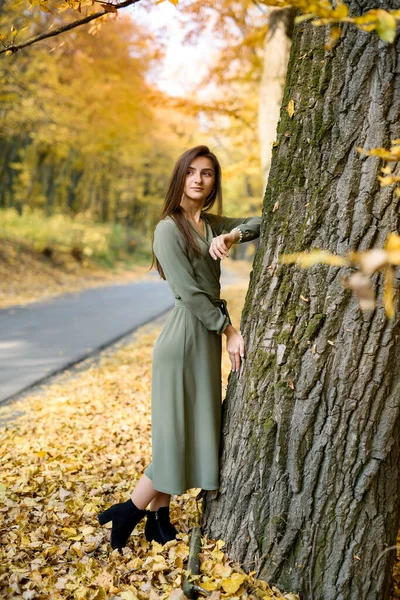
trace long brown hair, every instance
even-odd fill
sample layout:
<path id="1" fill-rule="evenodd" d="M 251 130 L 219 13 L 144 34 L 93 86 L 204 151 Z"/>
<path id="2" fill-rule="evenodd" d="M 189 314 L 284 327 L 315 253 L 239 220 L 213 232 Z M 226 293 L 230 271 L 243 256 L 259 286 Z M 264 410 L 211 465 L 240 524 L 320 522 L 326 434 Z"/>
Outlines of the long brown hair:
<path id="1" fill-rule="evenodd" d="M 175 221 L 184 238 L 185 246 L 189 255 L 200 255 L 200 250 L 195 238 L 195 233 L 185 217 L 180 202 L 181 202 L 188 168 L 194 159 L 200 156 L 209 158 L 213 164 L 215 176 L 214 188 L 207 198 L 203 207 L 203 213 L 212 208 L 215 202 L 217 202 L 217 214 L 222 216 L 222 191 L 221 180 L 222 176 L 220 164 L 215 154 L 205 145 L 200 145 L 184 152 L 179 158 L 176 163 L 171 176 L 164 203 L 159 221 L 170 215 Z M 153 231 L 152 242 L 152 263 L 149 270 L 153 268 L 154 264 L 162 279 L 166 279 L 164 272 L 154 252 L 153 246 L 154 242 L 154 233 Z"/>

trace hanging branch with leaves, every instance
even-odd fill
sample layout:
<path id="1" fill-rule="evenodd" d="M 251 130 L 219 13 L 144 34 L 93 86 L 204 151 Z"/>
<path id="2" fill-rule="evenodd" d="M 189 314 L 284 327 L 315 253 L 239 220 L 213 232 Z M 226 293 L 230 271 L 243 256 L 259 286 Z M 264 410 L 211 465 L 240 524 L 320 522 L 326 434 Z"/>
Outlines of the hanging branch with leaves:
<path id="1" fill-rule="evenodd" d="M 99 2 L 104 10 L 90 14 L 83 18 L 69 23 L 51 31 L 44 32 L 30 38 L 24 42 L 16 44 L 15 41 L 17 35 L 26 28 L 19 31 L 12 25 L 10 32 L 11 34 L 10 40 L 6 34 L 0 34 L 0 43 L 5 47 L 0 50 L 0 54 L 12 55 L 21 49 L 48 38 L 57 36 L 65 32 L 105 16 L 111 13 L 118 13 L 119 9 L 128 7 L 140 1 L 141 0 L 126 0 L 123 2 L 114 4 L 110 2 Z M 69 1 L 67 8 L 73 8 L 82 12 L 82 2 Z M 48 7 L 45 2 L 40 2 L 39 7 L 42 11 L 54 13 L 54 11 Z M 91 3 L 93 7 L 94 1 Z M 29 3 L 34 4 L 33 1 Z"/>

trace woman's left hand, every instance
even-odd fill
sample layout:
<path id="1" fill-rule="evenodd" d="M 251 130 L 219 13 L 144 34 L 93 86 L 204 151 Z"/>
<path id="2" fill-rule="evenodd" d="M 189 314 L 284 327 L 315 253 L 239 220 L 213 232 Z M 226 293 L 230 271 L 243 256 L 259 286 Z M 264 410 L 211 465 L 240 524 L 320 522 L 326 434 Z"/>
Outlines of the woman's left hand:
<path id="1" fill-rule="evenodd" d="M 209 253 L 215 260 L 219 258 L 222 259 L 226 256 L 229 256 L 228 251 L 231 247 L 235 241 L 235 234 L 227 233 L 218 236 L 212 239 L 209 249 Z"/>

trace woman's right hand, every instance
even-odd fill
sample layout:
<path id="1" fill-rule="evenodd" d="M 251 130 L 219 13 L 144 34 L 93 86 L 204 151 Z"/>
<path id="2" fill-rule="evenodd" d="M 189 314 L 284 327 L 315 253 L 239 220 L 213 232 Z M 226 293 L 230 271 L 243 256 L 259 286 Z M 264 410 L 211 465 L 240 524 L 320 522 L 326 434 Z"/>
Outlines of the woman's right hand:
<path id="1" fill-rule="evenodd" d="M 244 358 L 245 350 L 244 340 L 240 332 L 237 331 L 233 326 L 229 324 L 224 331 L 224 333 L 227 337 L 227 343 L 226 347 L 230 358 L 233 372 L 238 372 L 240 369 L 241 359 Z"/>

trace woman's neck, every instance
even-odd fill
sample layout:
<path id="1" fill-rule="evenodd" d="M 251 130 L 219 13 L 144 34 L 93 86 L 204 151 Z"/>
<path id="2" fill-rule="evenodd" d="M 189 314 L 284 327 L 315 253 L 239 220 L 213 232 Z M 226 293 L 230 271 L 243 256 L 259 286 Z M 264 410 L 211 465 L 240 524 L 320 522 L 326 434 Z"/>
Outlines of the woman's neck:
<path id="1" fill-rule="evenodd" d="M 192 207 L 186 208 L 181 204 L 184 216 L 189 220 L 190 220 L 196 223 L 200 223 L 201 219 L 201 217 L 202 207 Z"/>

